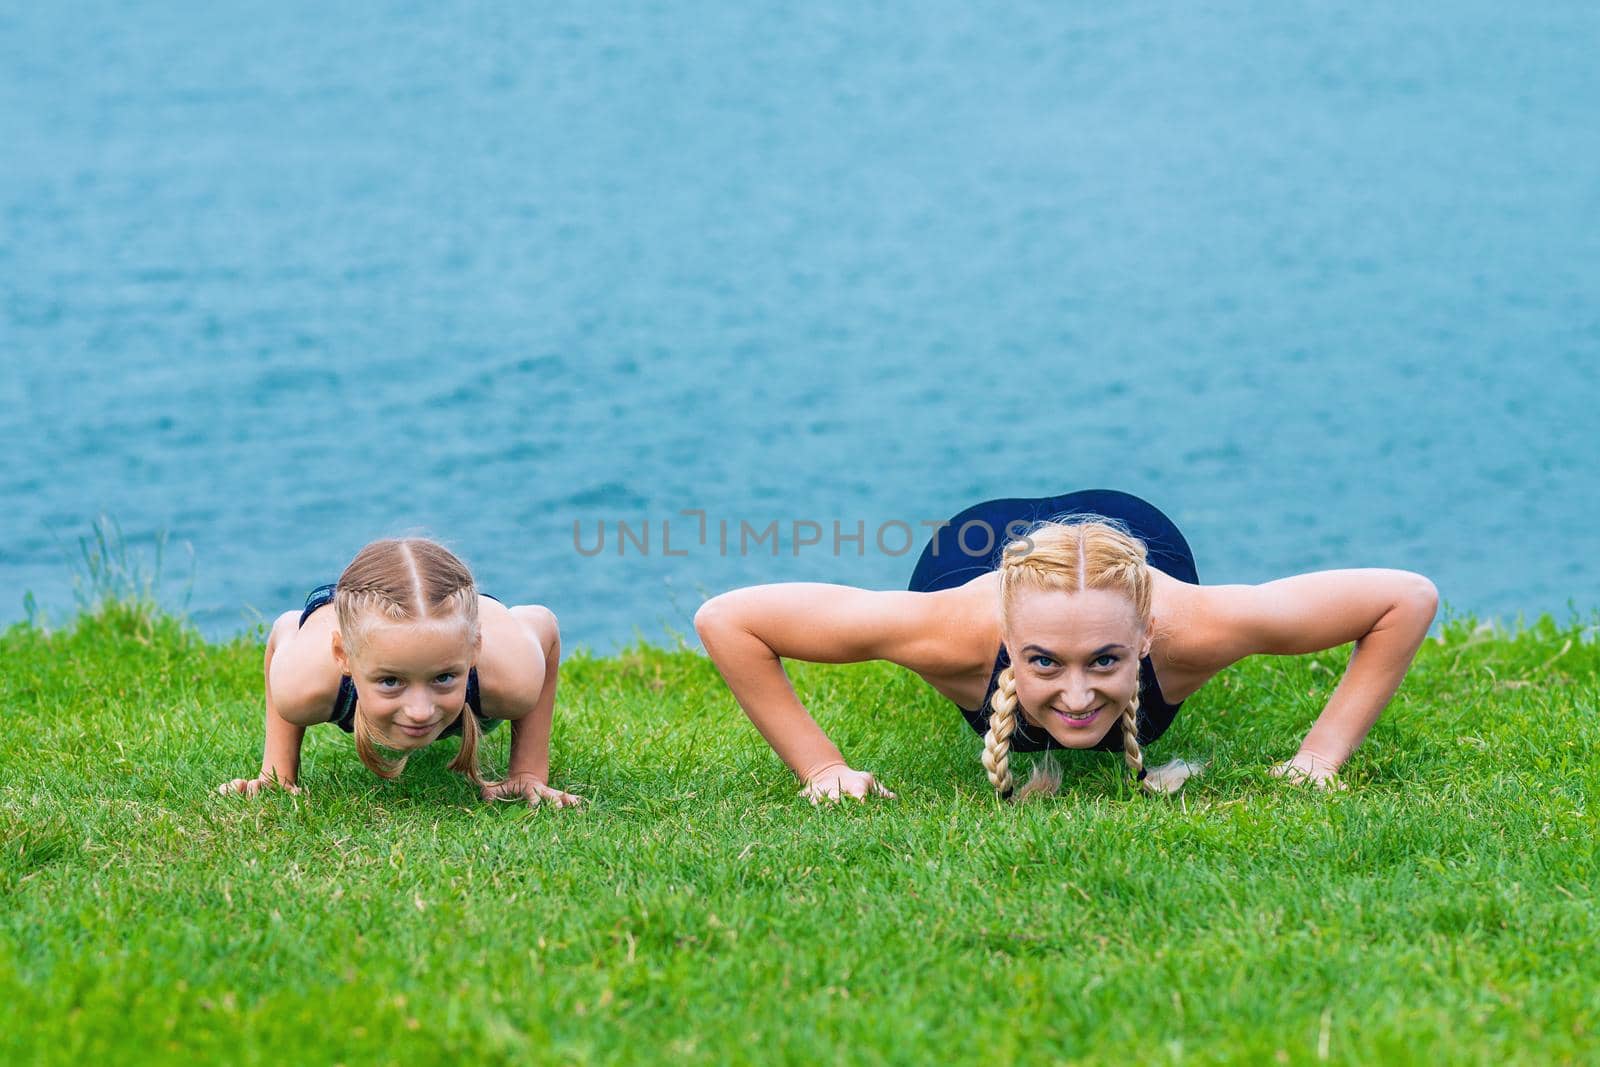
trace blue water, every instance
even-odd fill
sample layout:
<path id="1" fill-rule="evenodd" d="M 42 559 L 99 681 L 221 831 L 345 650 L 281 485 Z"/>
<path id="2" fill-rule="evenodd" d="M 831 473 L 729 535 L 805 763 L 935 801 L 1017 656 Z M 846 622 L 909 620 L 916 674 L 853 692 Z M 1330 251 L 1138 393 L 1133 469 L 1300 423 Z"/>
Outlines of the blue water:
<path id="1" fill-rule="evenodd" d="M 817 3 L 798 4 L 308 4 L 10 4 L 0 29 L 0 622 L 23 618 L 25 592 L 58 618 L 73 608 L 71 557 L 98 514 L 114 516 L 136 552 L 169 536 L 164 592 L 216 636 L 294 606 L 371 537 L 421 528 L 457 547 L 492 593 L 551 605 L 571 642 L 597 649 L 684 632 L 702 596 L 739 584 L 791 578 L 901 587 L 916 557 L 874 543 L 881 524 L 940 519 L 979 499 L 1110 485 L 1147 496 L 1186 529 L 1207 581 L 1259 581 L 1306 569 L 1383 564 L 1427 572 L 1455 611 L 1504 616 L 1600 607 L 1600 430 L 1600 10 L 1591 3 L 1303 4 Z M 739 521 L 784 526 L 781 554 L 737 551 Z M 616 548 L 615 523 L 651 524 L 650 552 Z M 792 548 L 792 523 L 819 522 L 824 543 Z M 834 520 L 867 543 L 831 545 Z M 735 527 L 727 555 L 716 544 L 719 519 Z M 604 524 L 606 552 L 582 554 Z"/>

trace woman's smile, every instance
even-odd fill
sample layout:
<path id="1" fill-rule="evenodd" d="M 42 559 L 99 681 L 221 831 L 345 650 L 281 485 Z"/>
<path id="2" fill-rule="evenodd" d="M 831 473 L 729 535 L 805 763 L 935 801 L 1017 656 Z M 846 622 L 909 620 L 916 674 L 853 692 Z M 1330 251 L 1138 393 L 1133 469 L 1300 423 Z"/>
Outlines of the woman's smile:
<path id="1" fill-rule="evenodd" d="M 1053 713 L 1061 722 L 1074 727 L 1081 727 L 1094 722 L 1102 709 L 1098 707 L 1080 715 L 1071 713 L 1052 708 Z"/>

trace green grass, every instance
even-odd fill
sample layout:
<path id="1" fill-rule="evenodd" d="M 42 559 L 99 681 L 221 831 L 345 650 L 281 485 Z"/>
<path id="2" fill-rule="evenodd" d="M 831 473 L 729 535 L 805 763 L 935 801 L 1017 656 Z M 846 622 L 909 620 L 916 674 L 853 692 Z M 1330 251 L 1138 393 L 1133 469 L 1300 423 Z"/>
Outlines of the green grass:
<path id="1" fill-rule="evenodd" d="M 591 798 L 582 812 L 486 806 L 445 767 L 453 742 L 426 752 L 393 784 L 368 774 L 339 730 L 312 730 L 299 797 L 221 798 L 213 787 L 258 765 L 261 726 L 259 637 L 214 646 L 153 609 L 108 602 L 57 633 L 19 624 L 0 639 L 0 1063 L 282 1063 L 935 1062 L 1235 1063 L 1593 1062 L 1600 1052 L 1600 912 L 1596 905 L 1600 654 L 1591 630 L 1545 623 L 1513 635 L 1447 625 L 1348 769 L 1349 792 L 1324 795 L 1269 778 L 1266 766 L 1292 753 L 1342 668 L 1342 654 L 1250 661 L 1193 697 L 1151 758 L 1211 757 L 1214 766 L 1175 800 L 1131 794 L 1116 756 L 1073 753 L 1061 798 L 1016 809 L 994 801 L 961 716 L 909 673 L 886 665 L 792 666 L 797 689 L 856 766 L 876 771 L 901 799 L 815 810 L 741 714 L 703 656 L 642 646 L 617 657 L 564 662 L 553 756 L 556 782 Z M 507 734 L 491 734 L 491 767 L 504 768 Z"/>

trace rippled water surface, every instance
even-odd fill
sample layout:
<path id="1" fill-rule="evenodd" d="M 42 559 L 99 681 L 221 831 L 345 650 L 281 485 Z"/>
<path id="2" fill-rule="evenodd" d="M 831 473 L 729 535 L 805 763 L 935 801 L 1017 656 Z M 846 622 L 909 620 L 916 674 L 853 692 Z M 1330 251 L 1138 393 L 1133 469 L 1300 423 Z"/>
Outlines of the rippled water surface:
<path id="1" fill-rule="evenodd" d="M 58 616 L 72 609 L 70 557 L 98 514 L 113 515 L 136 550 L 168 533 L 167 591 L 211 634 L 228 634 L 296 603 L 371 537 L 422 528 L 456 546 L 492 593 L 554 607 L 570 640 L 598 649 L 681 631 L 707 592 L 783 578 L 902 586 L 914 560 L 896 526 L 943 518 L 978 499 L 1110 485 L 1147 496 L 1186 529 L 1207 581 L 1258 581 L 1309 568 L 1383 564 L 1428 572 L 1456 610 L 1508 615 L 1600 607 L 1596 454 L 1600 429 L 1600 15 L 1592 4 L 1451 3 L 1412 11 L 1385 5 L 817 3 L 798 5 L 140 5 L 13 5 L 0 19 L 0 622 L 23 617 L 25 592 Z M 781 525 L 781 551 L 738 552 L 739 522 Z M 794 549 L 795 524 L 814 522 L 823 543 Z M 651 538 L 616 548 L 617 522 Z"/>

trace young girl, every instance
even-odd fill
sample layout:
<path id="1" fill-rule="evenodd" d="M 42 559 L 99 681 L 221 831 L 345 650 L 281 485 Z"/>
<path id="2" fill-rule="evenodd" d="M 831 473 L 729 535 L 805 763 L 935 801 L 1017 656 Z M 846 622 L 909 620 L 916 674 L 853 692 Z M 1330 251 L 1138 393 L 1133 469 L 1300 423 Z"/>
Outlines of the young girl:
<path id="1" fill-rule="evenodd" d="M 1063 748 L 1120 750 L 1133 774 L 1151 791 L 1175 791 L 1194 769 L 1180 761 L 1146 773 L 1143 748 L 1167 730 L 1183 701 L 1224 668 L 1251 654 L 1304 654 L 1353 642 L 1356 648 L 1342 680 L 1294 757 L 1273 772 L 1328 787 L 1396 691 L 1435 615 L 1438 594 L 1428 578 L 1398 570 L 1341 570 L 1304 574 L 1258 585 L 1200 586 L 1189 546 L 1172 522 L 1150 504 L 1122 492 L 1096 490 L 1045 498 L 993 500 L 969 508 L 938 529 L 915 569 L 909 591 L 872 591 L 815 583 L 785 583 L 733 590 L 707 601 L 696 614 L 695 628 L 743 710 L 801 781 L 809 799 L 893 795 L 869 773 L 853 769 L 800 705 L 781 666 L 781 657 L 833 663 L 883 659 L 908 667 L 954 703 L 984 740 L 983 767 L 1000 795 L 1012 795 L 1009 752 Z M 1038 766 L 1019 798 L 1053 791 L 1058 780 Z"/>
<path id="2" fill-rule="evenodd" d="M 581 798 L 548 786 L 548 753 L 560 650 L 557 621 L 548 608 L 506 605 L 478 592 L 469 569 L 443 546 L 422 538 L 379 540 L 362 548 L 334 585 L 314 589 L 302 611 L 281 614 L 270 632 L 265 654 L 265 748 L 260 774 L 223 783 L 218 792 L 252 795 L 273 784 L 296 793 L 301 743 L 308 725 L 332 722 L 353 735 L 358 756 L 376 775 L 392 779 L 402 771 L 408 753 L 448 734 L 462 737 L 459 753 L 449 766 L 479 785 L 483 800 L 524 798 L 531 806 L 547 800 L 562 807 L 579 803 Z M 502 720 L 512 721 L 509 771 L 503 782 L 484 781 L 478 766 L 479 739 Z M 398 754 L 390 760 L 379 748 Z"/>

